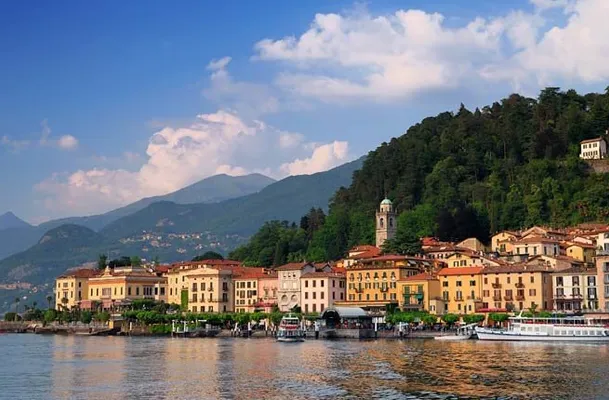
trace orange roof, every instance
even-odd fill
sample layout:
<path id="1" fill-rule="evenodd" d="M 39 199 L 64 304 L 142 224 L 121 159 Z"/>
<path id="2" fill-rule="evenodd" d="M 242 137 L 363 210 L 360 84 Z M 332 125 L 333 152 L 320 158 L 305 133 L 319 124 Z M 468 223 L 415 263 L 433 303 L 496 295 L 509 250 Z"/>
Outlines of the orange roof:
<path id="1" fill-rule="evenodd" d="M 102 271 L 96 269 L 82 268 L 75 270 L 66 272 L 66 273 L 58 277 L 59 278 L 66 278 L 70 277 L 79 278 L 89 278 L 101 275 Z"/>
<path id="2" fill-rule="evenodd" d="M 437 276 L 431 274 L 425 273 L 421 273 L 399 280 L 402 281 L 414 281 L 433 280 L 438 280 Z"/>
<path id="3" fill-rule="evenodd" d="M 301 275 L 301 279 L 304 278 L 315 278 L 328 277 L 341 278 L 345 278 L 345 273 L 331 272 L 325 272 L 315 271 L 317 272 L 312 272 L 306 273 Z"/>
<path id="4" fill-rule="evenodd" d="M 358 245 L 349 250 L 349 252 L 369 251 L 380 251 L 380 249 L 375 246 L 371 245 Z"/>
<path id="5" fill-rule="evenodd" d="M 518 244 L 539 243 L 543 243 L 558 244 L 559 242 L 558 240 L 549 238 L 541 237 L 529 237 L 531 238 L 527 238 L 521 239 L 514 243 Z"/>
<path id="6" fill-rule="evenodd" d="M 290 263 L 280 266 L 275 269 L 278 271 L 282 271 L 299 270 L 303 268 L 308 265 L 315 267 L 312 263 L 299 262 L 297 263 Z"/>
<path id="7" fill-rule="evenodd" d="M 372 249 L 374 250 L 369 250 L 358 254 L 351 257 L 351 259 L 363 259 L 377 257 L 381 253 L 380 249 Z"/>
<path id="8" fill-rule="evenodd" d="M 473 275 L 482 273 L 484 269 L 483 267 L 456 267 L 454 268 L 445 268 L 441 269 L 438 273 L 439 276 L 444 276 L 465 275 Z"/>
<path id="9" fill-rule="evenodd" d="M 579 247 L 586 249 L 596 249 L 596 246 L 589 244 L 578 242 L 574 243 L 567 243 L 567 248 L 576 246 Z"/>
<path id="10" fill-rule="evenodd" d="M 157 265 L 159 266 L 155 266 L 154 271 L 158 273 L 165 273 L 169 271 L 170 267 L 169 265 Z"/>

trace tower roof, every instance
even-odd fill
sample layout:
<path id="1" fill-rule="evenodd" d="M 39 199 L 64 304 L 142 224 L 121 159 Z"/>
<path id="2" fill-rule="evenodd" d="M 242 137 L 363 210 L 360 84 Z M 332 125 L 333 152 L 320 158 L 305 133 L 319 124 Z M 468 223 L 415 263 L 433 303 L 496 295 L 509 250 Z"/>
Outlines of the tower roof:
<path id="1" fill-rule="evenodd" d="M 386 198 L 381 202 L 381 205 L 392 205 L 392 201 Z"/>

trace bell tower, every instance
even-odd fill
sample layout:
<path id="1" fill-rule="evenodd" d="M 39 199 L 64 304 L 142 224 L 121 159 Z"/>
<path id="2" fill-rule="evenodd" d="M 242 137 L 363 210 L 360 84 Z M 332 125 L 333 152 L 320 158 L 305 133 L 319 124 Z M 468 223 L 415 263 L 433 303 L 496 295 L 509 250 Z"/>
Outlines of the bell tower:
<path id="1" fill-rule="evenodd" d="M 379 209 L 376 213 L 376 246 L 381 248 L 385 240 L 393 238 L 395 236 L 397 225 L 395 214 L 392 203 L 389 199 L 385 198 L 381 203 Z"/>

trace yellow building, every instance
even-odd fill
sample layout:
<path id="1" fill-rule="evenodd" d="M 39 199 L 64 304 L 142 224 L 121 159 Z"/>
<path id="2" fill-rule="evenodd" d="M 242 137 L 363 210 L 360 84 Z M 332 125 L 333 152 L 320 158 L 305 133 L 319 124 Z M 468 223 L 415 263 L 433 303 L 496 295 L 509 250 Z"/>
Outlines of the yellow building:
<path id="1" fill-rule="evenodd" d="M 278 275 L 262 268 L 245 268 L 240 272 L 233 276 L 234 290 L 234 308 L 235 312 L 253 312 L 257 311 L 268 312 L 272 311 L 273 305 L 277 304 L 277 297 Z"/>
<path id="2" fill-rule="evenodd" d="M 64 308 L 69 309 L 80 306 L 81 301 L 88 300 L 88 279 L 99 274 L 99 271 L 91 269 L 80 269 L 60 276 L 56 279 L 55 286 L 55 308 L 59 310 Z"/>
<path id="3" fill-rule="evenodd" d="M 437 302 L 435 311 L 439 314 L 451 313 L 460 314 L 468 314 L 475 313 L 480 308 L 482 308 L 482 267 L 462 267 L 458 268 L 444 268 L 438 272 L 442 294 L 442 301 Z"/>
<path id="4" fill-rule="evenodd" d="M 425 272 L 407 277 L 397 283 L 401 288 L 400 308 L 405 311 L 410 310 L 423 311 L 427 311 L 434 315 L 438 312 L 436 303 L 441 296 L 441 289 L 440 282 L 437 276 Z"/>
<path id="5" fill-rule="evenodd" d="M 110 309 L 117 307 L 128 305 L 132 300 L 139 299 L 148 299 L 167 302 L 167 278 L 160 273 L 152 272 L 142 267 L 130 267 L 118 267 L 114 269 L 107 267 L 103 274 L 88 279 L 88 299 L 81 301 L 81 308 L 86 309 L 96 308 L 99 304 L 103 309 Z"/>
<path id="6" fill-rule="evenodd" d="M 537 310 L 549 310 L 553 309 L 552 282 L 551 274 L 554 270 L 548 265 L 530 263 L 528 264 L 518 264 L 495 267 L 487 267 L 482 272 L 483 279 L 482 308 L 493 310 L 526 310 L 533 307 Z"/>
<path id="7" fill-rule="evenodd" d="M 232 312 L 234 303 L 233 292 L 233 273 L 231 269 L 211 268 L 198 268 L 189 271 L 186 275 L 189 287 L 188 298 L 188 311 L 196 313 L 199 312 Z"/>
<path id="8" fill-rule="evenodd" d="M 401 299 L 401 290 L 397 282 L 403 280 L 410 276 L 416 275 L 422 272 L 432 270 L 433 264 L 428 260 L 418 258 L 395 255 L 386 255 L 360 261 L 347 269 L 347 299 L 344 304 L 363 308 L 374 311 L 382 311 L 389 303 L 398 304 Z"/>
<path id="9" fill-rule="evenodd" d="M 570 243 L 566 248 L 566 255 L 573 258 L 590 264 L 594 263 L 594 259 L 596 251 L 596 247 L 594 245 L 582 243 Z"/>
<path id="10" fill-rule="evenodd" d="M 515 249 L 513 244 L 520 238 L 517 233 L 508 231 L 504 231 L 496 234 L 491 238 L 491 251 L 502 254 L 514 254 Z"/>
<path id="11" fill-rule="evenodd" d="M 192 270 L 203 268 L 224 268 L 232 271 L 240 268 L 240 263 L 236 261 L 226 260 L 203 260 L 205 261 L 185 262 L 177 263 L 172 265 L 167 273 L 167 277 L 168 291 L 167 300 L 169 304 L 178 304 L 187 307 L 188 301 L 188 293 L 189 287 L 188 276 Z"/>

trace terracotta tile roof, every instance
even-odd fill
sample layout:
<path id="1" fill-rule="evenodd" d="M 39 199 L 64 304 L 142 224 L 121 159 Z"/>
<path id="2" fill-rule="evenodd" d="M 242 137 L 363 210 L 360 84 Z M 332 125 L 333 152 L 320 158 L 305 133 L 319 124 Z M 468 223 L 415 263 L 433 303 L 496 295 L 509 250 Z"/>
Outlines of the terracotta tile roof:
<path id="1" fill-rule="evenodd" d="M 421 273 L 411 276 L 410 276 L 404 279 L 400 279 L 400 281 L 415 281 L 434 280 L 438 280 L 437 276 L 431 274 L 425 273 Z"/>
<path id="2" fill-rule="evenodd" d="M 290 263 L 280 266 L 275 269 L 279 271 L 301 270 L 303 268 L 308 265 L 315 267 L 315 265 L 311 263 L 297 262 L 299 263 Z"/>
<path id="3" fill-rule="evenodd" d="M 371 250 L 360 253 L 355 255 L 351 257 L 350 258 L 354 260 L 371 258 L 379 256 L 381 252 L 379 249 L 375 249 L 377 250 Z"/>
<path id="4" fill-rule="evenodd" d="M 554 274 L 560 275 L 564 274 L 568 275 L 569 274 L 587 274 L 594 275 L 598 274 L 596 268 L 586 268 L 582 266 L 572 266 L 572 267 L 553 272 L 555 273 Z"/>
<path id="5" fill-rule="evenodd" d="M 456 267 L 452 268 L 443 268 L 438 272 L 438 276 L 444 276 L 465 275 L 472 275 L 479 274 L 486 268 L 480 267 Z"/>
<path id="6" fill-rule="evenodd" d="M 96 269 L 82 268 L 80 269 L 75 270 L 71 271 L 68 271 L 62 275 L 57 278 L 69 278 L 67 277 L 73 278 L 71 277 L 78 278 L 89 278 L 97 276 L 102 274 L 104 272 Z"/>
<path id="7" fill-rule="evenodd" d="M 159 266 L 155 266 L 154 271 L 158 273 L 164 273 L 168 272 L 171 266 L 169 265 L 157 265 Z"/>
<path id="8" fill-rule="evenodd" d="M 349 250 L 349 252 L 353 252 L 376 251 L 380 252 L 380 250 L 378 247 L 371 245 L 358 245 Z"/>
<path id="9" fill-rule="evenodd" d="M 401 255 L 391 254 L 389 254 L 362 260 L 362 262 L 388 261 L 405 261 L 410 260 L 419 262 L 424 261 L 430 262 L 428 261 L 430 260 L 422 258 L 418 257 L 412 257 Z"/>
<path id="10" fill-rule="evenodd" d="M 566 243 L 567 247 L 566 245 L 567 248 L 577 246 L 575 247 L 580 247 L 584 249 L 596 249 L 596 246 L 589 244 L 578 242 L 573 242 L 571 243 Z"/>
<path id="11" fill-rule="evenodd" d="M 515 242 L 515 244 L 522 244 L 537 243 L 558 244 L 559 242 L 558 240 L 544 237 L 529 237 L 531 238 L 527 238 L 521 239 Z"/>
<path id="12" fill-rule="evenodd" d="M 482 273 L 485 274 L 510 273 L 540 272 L 553 272 L 553 267 L 543 264 L 519 263 L 521 264 L 514 264 L 499 266 L 492 266 L 486 267 Z"/>
<path id="13" fill-rule="evenodd" d="M 317 272 L 312 272 L 306 273 L 301 275 L 301 279 L 304 278 L 323 278 L 321 277 L 345 278 L 346 274 L 345 273 L 333 272 L 323 272 L 315 271 Z"/>

